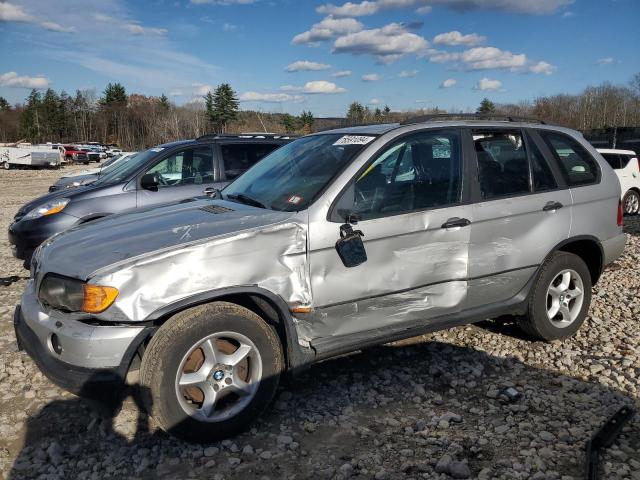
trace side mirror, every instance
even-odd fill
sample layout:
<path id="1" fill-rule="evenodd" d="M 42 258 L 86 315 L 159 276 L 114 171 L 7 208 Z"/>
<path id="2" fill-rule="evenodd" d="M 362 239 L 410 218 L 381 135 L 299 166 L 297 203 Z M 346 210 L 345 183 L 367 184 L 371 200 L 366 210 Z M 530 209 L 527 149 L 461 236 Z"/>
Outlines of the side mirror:
<path id="1" fill-rule="evenodd" d="M 340 238 L 335 245 L 336 250 L 345 267 L 350 268 L 355 267 L 367 261 L 367 254 L 361 237 L 364 236 L 363 232 L 359 230 L 353 230 L 350 223 L 346 223 L 340 226 Z"/>
<path id="2" fill-rule="evenodd" d="M 141 187 L 144 189 L 152 191 L 157 191 L 159 183 L 159 178 L 157 174 L 149 173 L 142 176 L 140 183 Z"/>

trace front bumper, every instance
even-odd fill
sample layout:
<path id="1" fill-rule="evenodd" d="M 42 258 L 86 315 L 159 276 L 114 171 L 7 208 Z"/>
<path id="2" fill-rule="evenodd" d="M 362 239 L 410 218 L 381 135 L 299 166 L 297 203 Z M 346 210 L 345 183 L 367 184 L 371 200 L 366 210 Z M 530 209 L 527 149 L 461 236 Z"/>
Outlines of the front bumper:
<path id="1" fill-rule="evenodd" d="M 604 257 L 603 266 L 606 266 L 614 262 L 617 258 L 621 256 L 625 248 L 626 242 L 626 234 L 622 233 L 602 242 L 602 246 Z"/>
<path id="2" fill-rule="evenodd" d="M 43 311 L 33 294 L 33 281 L 30 281 L 21 302 L 14 311 L 14 326 L 19 348 L 24 349 L 48 378 L 61 387 L 76 394 L 88 394 L 104 387 L 110 389 L 124 384 L 124 380 L 134 355 L 139 346 L 151 332 L 152 328 L 145 326 L 111 326 L 93 325 L 71 318 L 71 314 L 48 312 Z M 56 350 L 53 343 L 60 347 Z"/>
<path id="3" fill-rule="evenodd" d="M 51 236 L 74 226 L 79 222 L 78 218 L 61 212 L 54 215 L 46 216 L 31 220 L 20 220 L 11 224 L 8 231 L 8 236 L 9 242 L 13 247 L 14 256 L 19 259 L 24 260 L 26 264 L 29 264 L 34 251 L 38 246 Z"/>

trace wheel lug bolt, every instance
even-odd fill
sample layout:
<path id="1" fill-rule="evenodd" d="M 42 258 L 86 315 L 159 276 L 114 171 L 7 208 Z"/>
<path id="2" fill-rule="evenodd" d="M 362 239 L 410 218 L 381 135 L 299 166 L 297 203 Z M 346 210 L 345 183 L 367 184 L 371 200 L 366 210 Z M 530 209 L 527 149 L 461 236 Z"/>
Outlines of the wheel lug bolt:
<path id="1" fill-rule="evenodd" d="M 231 378 L 227 377 L 226 379 L 225 377 L 225 383 L 228 385 L 230 385 L 232 382 Z"/>
<path id="2" fill-rule="evenodd" d="M 218 391 L 220 387 L 219 386 L 218 384 L 214 384 L 213 387 L 214 391 Z"/>

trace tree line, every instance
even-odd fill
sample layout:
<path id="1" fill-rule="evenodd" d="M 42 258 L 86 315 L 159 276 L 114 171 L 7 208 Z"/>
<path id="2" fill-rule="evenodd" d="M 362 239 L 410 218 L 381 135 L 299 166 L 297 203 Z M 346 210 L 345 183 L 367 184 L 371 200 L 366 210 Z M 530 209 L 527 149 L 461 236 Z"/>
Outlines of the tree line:
<path id="1" fill-rule="evenodd" d="M 0 142 L 28 141 L 33 143 L 52 142 L 75 142 L 96 141 L 118 145 L 127 150 L 138 150 L 151 146 L 176 140 L 196 137 L 208 133 L 270 132 L 285 134 L 305 134 L 333 127 L 367 123 L 396 122 L 427 114 L 447 113 L 437 108 L 400 112 L 391 110 L 389 106 L 371 108 L 358 102 L 352 102 L 348 107 L 344 117 L 327 119 L 315 118 L 311 111 L 304 111 L 297 115 L 241 110 L 237 94 L 229 84 L 223 83 L 205 95 L 203 101 L 177 106 L 164 94 L 159 97 L 128 93 L 121 83 L 109 83 L 99 97 L 94 90 L 77 90 L 73 95 L 48 89 L 44 91 L 32 90 L 23 104 L 12 105 L 0 96 Z M 625 85 L 613 85 L 609 83 L 588 87 L 581 93 L 544 96 L 514 104 L 495 103 L 488 98 L 483 99 L 476 112 L 535 117 L 557 124 L 581 130 L 611 127 L 640 126 L 640 72 Z"/>

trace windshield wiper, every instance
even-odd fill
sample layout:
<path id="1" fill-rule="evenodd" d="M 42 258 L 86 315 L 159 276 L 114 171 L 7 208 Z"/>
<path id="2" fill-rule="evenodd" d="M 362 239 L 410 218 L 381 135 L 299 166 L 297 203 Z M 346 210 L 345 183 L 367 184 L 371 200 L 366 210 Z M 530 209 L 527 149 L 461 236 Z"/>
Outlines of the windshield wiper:
<path id="1" fill-rule="evenodd" d="M 244 194 L 229 194 L 225 196 L 229 199 L 238 201 L 241 203 L 252 206 L 259 207 L 257 208 L 267 209 L 267 207 L 262 203 Z"/>

